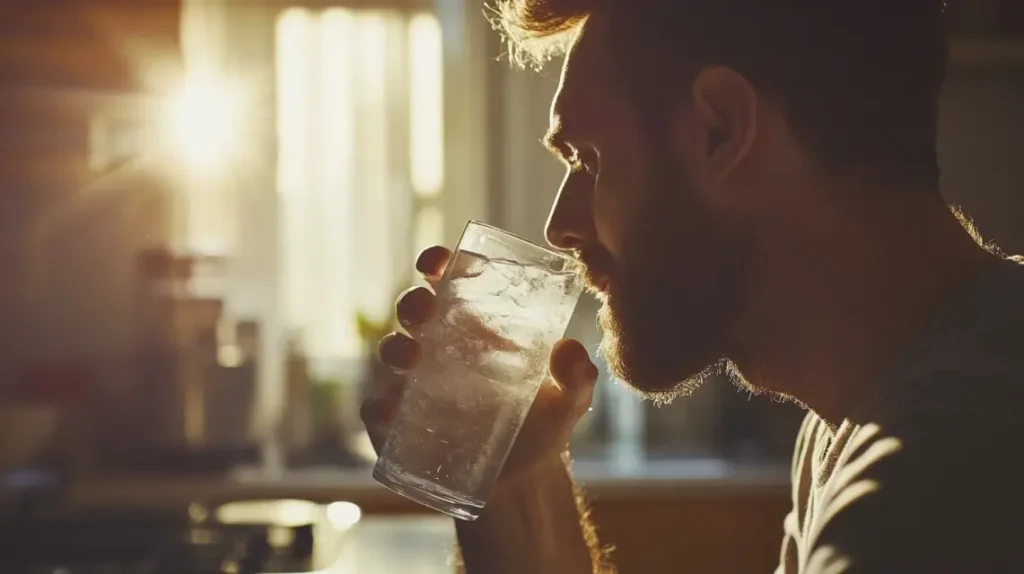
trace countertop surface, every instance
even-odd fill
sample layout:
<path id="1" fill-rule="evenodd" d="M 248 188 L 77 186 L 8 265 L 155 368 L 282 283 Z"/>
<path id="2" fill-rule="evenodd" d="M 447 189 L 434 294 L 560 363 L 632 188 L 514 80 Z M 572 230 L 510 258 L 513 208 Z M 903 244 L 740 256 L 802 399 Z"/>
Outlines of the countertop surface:
<path id="1" fill-rule="evenodd" d="M 254 468 L 240 470 L 223 477 L 97 477 L 78 480 L 70 486 L 69 499 L 74 504 L 105 506 L 183 504 L 199 500 L 220 500 L 296 498 L 322 502 L 341 500 L 364 502 L 395 496 L 372 480 L 370 469 L 319 468 L 296 471 L 272 472 Z M 784 492 L 789 488 L 790 478 L 788 465 L 740 464 L 714 459 L 681 459 L 616 465 L 594 462 L 578 462 L 573 465 L 573 476 L 595 497 L 639 498 L 772 492 Z"/>
<path id="2" fill-rule="evenodd" d="M 373 517 L 363 519 L 344 534 L 337 546 L 337 555 L 333 562 L 317 572 L 321 574 L 449 574 L 453 573 L 454 526 L 451 520 L 440 516 L 425 517 Z"/>

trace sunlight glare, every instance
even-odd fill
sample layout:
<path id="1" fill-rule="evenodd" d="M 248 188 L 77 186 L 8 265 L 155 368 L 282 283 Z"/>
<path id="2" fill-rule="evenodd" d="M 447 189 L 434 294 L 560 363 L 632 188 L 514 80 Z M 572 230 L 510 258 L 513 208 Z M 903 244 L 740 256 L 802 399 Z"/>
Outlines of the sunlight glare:
<path id="1" fill-rule="evenodd" d="M 174 152 L 188 168 L 200 172 L 205 172 L 225 165 L 237 150 L 240 136 L 242 100 L 238 88 L 227 81 L 205 73 L 188 77 L 179 90 L 170 98 L 167 111 L 164 116 L 167 123 L 168 138 Z"/>
<path id="2" fill-rule="evenodd" d="M 337 530 L 341 531 L 348 530 L 358 522 L 362 516 L 362 512 L 360 507 L 354 503 L 342 501 L 338 501 L 328 505 L 326 509 L 327 518 L 331 525 Z"/>

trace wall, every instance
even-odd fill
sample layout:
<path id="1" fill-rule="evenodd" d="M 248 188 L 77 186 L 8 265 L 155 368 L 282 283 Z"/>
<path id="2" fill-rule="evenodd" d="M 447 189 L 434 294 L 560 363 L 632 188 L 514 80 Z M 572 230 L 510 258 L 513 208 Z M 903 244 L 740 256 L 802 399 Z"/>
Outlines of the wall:
<path id="1" fill-rule="evenodd" d="M 987 66 L 964 66 L 953 70 L 944 95 L 940 129 L 940 161 L 943 171 L 942 190 L 947 199 L 962 206 L 975 221 L 983 235 L 994 240 L 1009 252 L 1024 253 L 1024 164 L 1021 160 L 1024 155 L 1024 59 L 1017 65 Z"/>

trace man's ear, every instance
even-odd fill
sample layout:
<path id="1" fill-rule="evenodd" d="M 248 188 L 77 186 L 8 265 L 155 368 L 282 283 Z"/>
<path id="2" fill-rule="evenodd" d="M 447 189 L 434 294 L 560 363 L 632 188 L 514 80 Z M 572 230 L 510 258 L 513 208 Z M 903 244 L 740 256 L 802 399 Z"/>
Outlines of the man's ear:
<path id="1" fill-rule="evenodd" d="M 695 145 L 703 178 L 709 181 L 726 179 L 748 155 L 757 135 L 758 94 L 753 85 L 741 74 L 730 68 L 722 66 L 704 68 L 694 79 L 692 93 L 692 138 L 691 145 Z"/>

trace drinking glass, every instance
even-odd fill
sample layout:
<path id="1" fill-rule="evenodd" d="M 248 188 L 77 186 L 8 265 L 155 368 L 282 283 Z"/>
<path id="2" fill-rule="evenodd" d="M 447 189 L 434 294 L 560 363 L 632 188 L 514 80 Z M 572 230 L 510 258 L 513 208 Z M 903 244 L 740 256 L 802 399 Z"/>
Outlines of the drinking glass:
<path id="1" fill-rule="evenodd" d="M 422 353 L 402 397 L 394 423 L 373 471 L 374 478 L 390 489 L 417 502 L 462 520 L 477 519 L 540 387 L 548 373 L 548 357 L 554 344 L 563 336 L 584 285 L 577 261 L 491 226 L 471 220 L 466 227 L 439 284 L 431 317 L 416 332 Z"/>

